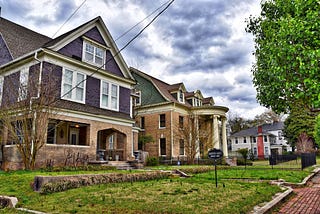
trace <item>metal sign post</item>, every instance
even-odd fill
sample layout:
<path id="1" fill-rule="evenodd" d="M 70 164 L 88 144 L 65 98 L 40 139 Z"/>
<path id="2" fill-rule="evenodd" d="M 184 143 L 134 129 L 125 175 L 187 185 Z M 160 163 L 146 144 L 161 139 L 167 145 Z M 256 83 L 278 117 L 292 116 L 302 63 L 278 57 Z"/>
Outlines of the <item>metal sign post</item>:
<path id="1" fill-rule="evenodd" d="M 216 166 L 217 164 L 217 160 L 221 159 L 223 157 L 223 153 L 222 150 L 214 148 L 214 149 L 209 150 L 208 152 L 208 156 L 209 158 L 214 160 L 215 172 L 215 179 L 216 189 L 218 185 L 217 180 L 217 170 Z"/>

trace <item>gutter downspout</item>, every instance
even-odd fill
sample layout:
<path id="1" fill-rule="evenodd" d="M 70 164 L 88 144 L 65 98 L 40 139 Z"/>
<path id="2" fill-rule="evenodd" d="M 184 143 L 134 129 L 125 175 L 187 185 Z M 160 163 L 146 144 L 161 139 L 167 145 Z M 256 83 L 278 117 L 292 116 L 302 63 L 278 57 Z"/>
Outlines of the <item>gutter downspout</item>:
<path id="1" fill-rule="evenodd" d="M 34 59 L 38 62 L 40 63 L 39 74 L 37 90 L 37 94 L 36 97 L 31 97 L 30 100 L 30 111 L 32 111 L 32 106 L 33 100 L 35 100 L 39 98 L 40 96 L 41 85 L 42 77 L 43 63 L 38 57 L 38 51 L 36 51 L 34 55 Z M 31 155 L 33 155 L 34 151 L 35 136 L 36 130 L 35 131 L 36 127 L 37 112 L 35 111 L 33 116 L 32 127 L 32 131 L 31 148 Z"/>
<path id="2" fill-rule="evenodd" d="M 171 156 L 170 154 L 171 158 L 171 163 L 172 165 L 173 151 L 173 143 L 174 139 L 173 134 L 173 117 L 172 119 L 173 114 L 173 110 L 171 110 L 170 113 L 170 125 L 171 123 L 170 127 L 171 131 L 170 129 L 171 134 L 170 132 L 171 136 Z M 175 108 L 175 102 L 174 104 L 174 110 Z"/>

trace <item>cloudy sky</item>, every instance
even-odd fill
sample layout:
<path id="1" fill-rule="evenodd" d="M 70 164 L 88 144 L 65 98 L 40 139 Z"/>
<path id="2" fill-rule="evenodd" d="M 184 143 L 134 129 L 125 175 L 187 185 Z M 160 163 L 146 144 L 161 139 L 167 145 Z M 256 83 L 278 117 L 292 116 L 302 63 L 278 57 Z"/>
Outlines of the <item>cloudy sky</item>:
<path id="1" fill-rule="evenodd" d="M 228 106 L 232 114 L 248 118 L 252 118 L 266 110 L 256 102 L 256 92 L 252 84 L 251 67 L 254 62 L 254 58 L 252 54 L 254 45 L 252 36 L 245 32 L 245 19 L 251 15 L 258 15 L 260 10 L 260 0 L 175 0 L 169 8 L 129 46 L 123 50 L 122 54 L 128 65 L 138 68 L 142 71 L 171 84 L 180 82 L 184 83 L 188 91 L 200 89 L 205 97 L 212 96 L 217 105 Z M 155 11 L 169 0 L 30 0 L 26 1 L 16 0 L 0 0 L 1 16 L 50 37 L 56 37 L 100 15 L 120 49 L 147 24 L 160 10 Z M 130 28 L 144 19 L 140 24 L 128 33 L 122 36 Z M 70 17 L 76 10 L 76 14 Z"/>

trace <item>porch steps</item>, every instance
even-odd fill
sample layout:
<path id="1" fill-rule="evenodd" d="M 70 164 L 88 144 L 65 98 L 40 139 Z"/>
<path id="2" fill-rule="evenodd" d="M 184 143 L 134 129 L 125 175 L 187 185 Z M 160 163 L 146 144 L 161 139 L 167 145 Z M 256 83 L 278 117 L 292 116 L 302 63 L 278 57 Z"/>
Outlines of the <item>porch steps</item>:
<path id="1" fill-rule="evenodd" d="M 115 166 L 117 169 L 122 170 L 127 170 L 134 169 L 136 168 L 129 163 L 130 162 L 124 161 L 108 161 L 108 165 L 113 166 Z"/>

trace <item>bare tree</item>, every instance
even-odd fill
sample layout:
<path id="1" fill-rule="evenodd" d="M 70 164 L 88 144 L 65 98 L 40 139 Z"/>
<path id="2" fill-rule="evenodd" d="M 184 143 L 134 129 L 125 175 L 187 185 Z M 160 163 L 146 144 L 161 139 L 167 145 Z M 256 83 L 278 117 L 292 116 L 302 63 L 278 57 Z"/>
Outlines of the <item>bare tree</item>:
<path id="1" fill-rule="evenodd" d="M 203 156 L 205 152 L 209 147 L 210 143 L 212 139 L 212 131 L 204 119 L 200 119 L 199 116 L 191 113 L 186 117 L 188 119 L 187 120 L 185 124 L 181 127 L 175 128 L 176 132 L 175 135 L 179 138 L 184 140 L 184 144 L 185 154 L 187 159 L 187 163 L 189 164 L 193 164 L 197 155 L 202 153 Z"/>
<path id="2" fill-rule="evenodd" d="M 20 72 L 20 81 L 17 81 L 17 75 L 14 77 L 7 76 L 3 93 L 4 94 L 0 117 L 3 126 L 3 130 L 6 137 L 6 144 L 15 144 L 21 156 L 25 169 L 34 169 L 38 152 L 46 144 L 47 130 L 49 118 L 54 114 L 54 105 L 57 98 L 56 78 L 48 69 L 44 77 L 42 71 L 40 75 L 40 66 L 38 65 L 30 67 L 30 69 L 24 77 L 22 72 Z"/>
<path id="3" fill-rule="evenodd" d="M 308 136 L 305 132 L 302 132 L 299 136 L 297 140 L 296 146 L 297 152 L 298 154 L 303 153 L 314 152 L 314 144 L 312 138 Z"/>

